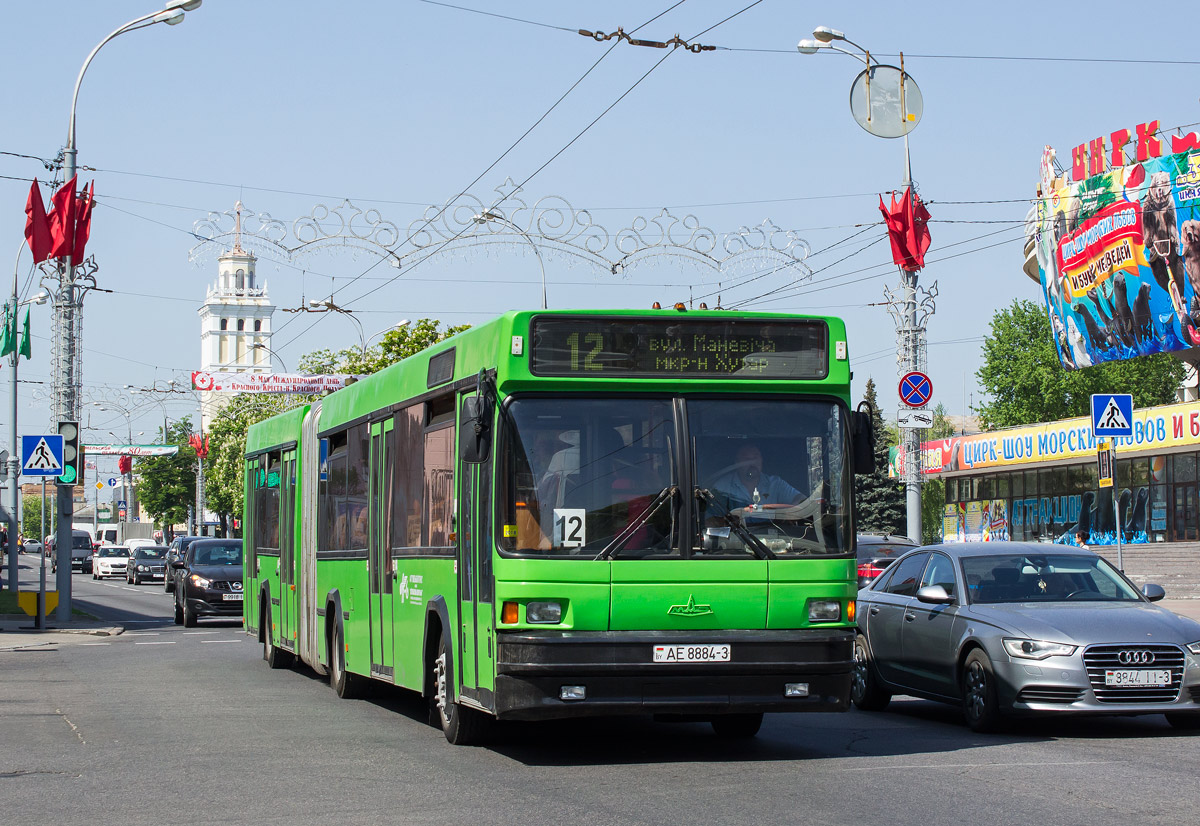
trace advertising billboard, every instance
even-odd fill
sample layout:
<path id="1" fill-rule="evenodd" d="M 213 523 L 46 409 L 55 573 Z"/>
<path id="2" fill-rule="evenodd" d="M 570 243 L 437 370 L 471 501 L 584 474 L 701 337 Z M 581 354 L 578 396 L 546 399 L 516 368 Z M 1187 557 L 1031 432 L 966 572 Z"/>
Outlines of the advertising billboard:
<path id="1" fill-rule="evenodd" d="M 1040 280 L 1059 359 L 1068 370 L 1149 354 L 1185 350 L 1200 345 L 1200 141 L 1195 134 L 1169 137 L 1172 154 L 1165 154 L 1156 122 L 1137 126 L 1136 163 L 1126 158 L 1124 148 L 1133 133 L 1125 129 L 1111 134 L 1111 160 L 1103 137 L 1072 151 L 1072 181 L 1050 177 L 1043 160 L 1043 183 L 1033 230 Z"/>

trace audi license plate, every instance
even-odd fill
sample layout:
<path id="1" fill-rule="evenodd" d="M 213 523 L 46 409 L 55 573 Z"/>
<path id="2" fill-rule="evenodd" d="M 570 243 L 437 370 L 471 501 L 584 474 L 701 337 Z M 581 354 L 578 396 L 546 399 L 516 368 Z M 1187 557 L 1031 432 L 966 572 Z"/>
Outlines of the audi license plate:
<path id="1" fill-rule="evenodd" d="M 1119 687 L 1129 686 L 1140 687 L 1167 687 L 1171 685 L 1171 674 L 1169 670 L 1105 670 L 1105 685 Z"/>
<path id="2" fill-rule="evenodd" d="M 223 596 L 223 600 L 228 601 L 242 601 L 243 597 L 243 593 L 224 593 Z"/>
<path id="3" fill-rule="evenodd" d="M 727 644 L 720 645 L 657 645 L 653 647 L 653 662 L 658 663 L 726 662 L 730 662 L 731 658 L 731 646 Z"/>

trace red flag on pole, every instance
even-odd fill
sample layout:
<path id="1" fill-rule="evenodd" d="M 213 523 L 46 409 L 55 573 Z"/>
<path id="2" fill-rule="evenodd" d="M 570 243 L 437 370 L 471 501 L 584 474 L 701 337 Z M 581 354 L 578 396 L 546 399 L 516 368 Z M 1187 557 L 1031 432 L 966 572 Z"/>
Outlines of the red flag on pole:
<path id="1" fill-rule="evenodd" d="M 90 224 L 94 199 L 94 180 L 89 189 L 84 191 L 86 198 L 82 197 L 78 198 L 76 202 L 77 213 L 72 258 L 76 265 L 84 260 L 86 244 L 90 235 Z"/>
<path id="2" fill-rule="evenodd" d="M 194 448 L 196 456 L 201 459 L 206 458 L 209 452 L 208 436 L 202 436 L 199 434 L 192 434 L 189 438 L 189 444 Z"/>
<path id="3" fill-rule="evenodd" d="M 32 182 L 27 202 L 26 209 L 27 220 L 25 230 L 25 237 L 32 253 L 34 258 L 34 263 L 40 263 L 50 257 L 53 242 L 49 224 L 37 179 Z"/>
<path id="4" fill-rule="evenodd" d="M 881 196 L 879 206 L 887 227 L 894 261 L 898 267 L 906 271 L 918 271 L 924 267 L 924 256 L 930 245 L 930 235 L 927 225 L 930 215 L 918 196 L 907 187 L 899 203 L 892 194 L 890 208 L 885 206 Z"/>
<path id="5" fill-rule="evenodd" d="M 121 455 L 118 460 L 118 470 L 121 475 L 125 475 L 131 473 L 132 463 L 132 457 L 128 455 Z"/>
<path id="6" fill-rule="evenodd" d="M 76 204 L 75 191 L 77 180 L 77 175 L 62 186 L 52 198 L 52 209 L 49 215 L 49 221 L 53 243 L 49 257 L 64 257 L 72 255 L 74 250 L 74 235 L 76 220 Z"/>

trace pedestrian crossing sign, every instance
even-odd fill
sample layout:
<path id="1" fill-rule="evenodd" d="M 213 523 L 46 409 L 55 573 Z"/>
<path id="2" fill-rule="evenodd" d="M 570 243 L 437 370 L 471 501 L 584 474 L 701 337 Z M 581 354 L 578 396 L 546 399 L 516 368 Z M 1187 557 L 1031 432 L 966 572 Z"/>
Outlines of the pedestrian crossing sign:
<path id="1" fill-rule="evenodd" d="M 1133 410 L 1132 395 L 1108 393 L 1106 394 L 1095 394 L 1091 395 L 1092 429 L 1094 438 L 1109 437 L 1127 437 L 1133 435 Z"/>
<path id="2" fill-rule="evenodd" d="M 63 436 L 56 434 L 46 434 L 42 435 L 22 435 L 22 474 L 29 476 L 58 477 L 63 473 Z"/>

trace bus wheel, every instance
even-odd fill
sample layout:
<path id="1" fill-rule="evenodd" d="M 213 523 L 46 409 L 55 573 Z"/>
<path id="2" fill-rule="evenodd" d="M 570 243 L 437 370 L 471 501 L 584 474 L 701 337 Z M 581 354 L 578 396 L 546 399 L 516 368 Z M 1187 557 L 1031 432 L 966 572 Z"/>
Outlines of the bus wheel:
<path id="1" fill-rule="evenodd" d="M 448 653 L 445 643 L 444 636 L 440 636 L 437 657 L 434 662 L 433 677 L 435 690 L 431 701 L 447 741 L 454 745 L 469 745 L 480 741 L 486 730 L 487 719 L 479 712 L 453 701 L 450 695 L 450 687 L 448 683 Z"/>
<path id="2" fill-rule="evenodd" d="M 346 699 L 353 699 L 359 696 L 360 682 L 356 676 L 348 673 L 345 663 L 345 656 L 344 633 L 340 619 L 333 629 L 332 640 L 332 650 L 330 654 L 330 674 L 331 684 L 339 698 Z"/>
<path id="3" fill-rule="evenodd" d="M 746 713 L 742 714 L 729 714 L 715 717 L 710 721 L 716 735 L 724 739 L 746 739 L 754 737 L 760 729 L 763 719 L 763 713 Z"/>
<path id="4" fill-rule="evenodd" d="M 292 657 L 291 653 L 283 650 L 272 643 L 272 630 L 268 620 L 265 616 L 262 623 L 263 635 L 263 658 L 271 669 L 277 669 L 289 667 L 292 663 Z"/>

